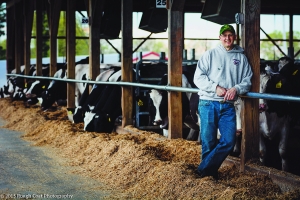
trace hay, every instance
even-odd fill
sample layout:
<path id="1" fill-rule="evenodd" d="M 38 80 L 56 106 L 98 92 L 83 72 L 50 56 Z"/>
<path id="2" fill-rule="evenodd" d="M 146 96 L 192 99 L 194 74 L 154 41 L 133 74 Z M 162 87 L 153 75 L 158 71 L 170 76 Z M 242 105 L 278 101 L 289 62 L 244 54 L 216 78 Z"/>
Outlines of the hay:
<path id="1" fill-rule="evenodd" d="M 151 132 L 141 131 L 131 126 L 125 128 L 134 130 L 140 134 L 128 134 L 84 132 L 82 123 L 73 124 L 68 120 L 66 107 L 60 107 L 55 111 L 42 112 L 38 106 L 26 107 L 22 102 L 12 102 L 8 99 L 0 99 L 0 116 L 8 122 L 2 127 L 24 132 L 23 139 L 34 142 L 34 145 L 51 147 L 57 150 L 58 155 L 68 159 L 68 164 L 76 167 L 75 173 L 99 180 L 111 188 L 123 191 L 121 196 L 107 197 L 110 199 L 114 198 L 131 199 L 296 199 L 300 197 L 300 190 L 292 191 L 288 193 L 281 192 L 279 187 L 267 176 L 250 173 L 241 173 L 233 166 L 222 166 L 219 171 L 220 179 L 217 183 L 211 177 L 199 178 L 193 173 L 200 161 L 200 147 L 198 143 L 180 139 L 168 140 L 158 134 Z"/>

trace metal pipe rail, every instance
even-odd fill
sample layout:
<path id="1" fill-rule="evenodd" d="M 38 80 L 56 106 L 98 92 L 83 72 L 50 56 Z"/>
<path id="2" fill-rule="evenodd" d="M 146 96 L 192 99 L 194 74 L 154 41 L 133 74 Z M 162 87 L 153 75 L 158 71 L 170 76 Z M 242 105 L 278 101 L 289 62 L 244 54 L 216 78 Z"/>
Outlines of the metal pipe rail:
<path id="1" fill-rule="evenodd" d="M 13 76 L 26 78 L 39 79 L 53 80 L 69 82 L 81 83 L 98 84 L 114 85 L 127 86 L 143 87 L 145 88 L 162 90 L 171 91 L 187 92 L 196 93 L 200 90 L 199 89 L 193 88 L 188 88 L 178 87 L 167 85 L 164 86 L 160 85 L 156 85 L 140 83 L 125 82 L 119 81 L 121 82 L 114 82 L 98 81 L 84 80 L 66 79 L 49 77 L 37 76 L 31 76 L 15 74 L 7 74 L 7 76 Z M 253 98 L 264 99 L 280 101 L 287 101 L 300 102 L 300 96 L 282 95 L 277 94 L 261 93 L 249 92 L 244 94 L 240 95 L 240 97 L 247 98 Z"/>

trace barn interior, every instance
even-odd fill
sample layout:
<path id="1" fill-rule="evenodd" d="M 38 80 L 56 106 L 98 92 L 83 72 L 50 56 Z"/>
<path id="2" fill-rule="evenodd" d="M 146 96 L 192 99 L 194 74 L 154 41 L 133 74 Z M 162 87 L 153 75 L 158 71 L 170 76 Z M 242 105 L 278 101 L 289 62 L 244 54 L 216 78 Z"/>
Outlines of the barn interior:
<path id="1" fill-rule="evenodd" d="M 48 6 L 51 1 L 53 6 L 58 1 L 52 0 L 25 1 L 19 0 L 0 0 L 1 3 L 5 2 L 7 6 L 8 11 L 11 15 L 7 22 L 13 24 L 13 26 L 8 26 L 11 35 L 6 36 L 12 41 L 8 45 L 7 66 L 7 70 L 10 71 L 18 66 L 22 64 L 26 64 L 26 55 L 26 50 L 28 43 L 22 43 L 24 35 L 20 35 L 20 32 L 26 32 L 26 26 L 16 27 L 25 21 L 21 20 L 17 21 L 15 17 L 20 18 L 15 11 L 22 13 L 25 7 L 31 6 L 33 10 L 49 11 L 51 8 L 54 14 L 56 9 Z M 178 3 L 174 0 L 174 5 L 183 6 L 174 11 L 180 11 L 179 16 L 183 13 L 202 13 L 202 18 L 219 24 L 226 23 L 235 23 L 235 18 L 228 21 L 224 21 L 228 14 L 221 12 L 225 10 L 235 14 L 241 8 L 251 10 L 255 10 L 256 3 L 247 2 L 247 7 L 242 5 L 247 1 L 236 0 L 238 1 L 212 0 L 185 0 L 184 3 Z M 103 38 L 109 40 L 119 38 L 119 34 L 122 28 L 121 0 L 107 1 L 77 0 L 72 2 L 75 11 L 81 13 L 95 7 L 109 10 L 108 15 L 103 15 L 103 21 L 99 24 L 100 28 L 96 39 Z M 145 20 L 141 21 L 140 28 L 151 33 L 166 31 L 168 27 L 168 20 L 169 14 L 167 10 L 155 9 L 155 1 L 143 0 L 131 0 L 131 12 L 142 12 Z M 293 43 L 298 40 L 293 38 L 293 20 L 292 15 L 300 15 L 300 6 L 291 0 L 282 1 L 278 0 L 265 0 L 259 2 L 259 8 L 260 14 L 281 14 L 290 16 L 290 36 L 287 40 L 289 41 L 288 56 L 293 58 L 299 55 L 300 51 L 294 52 Z M 69 5 L 67 0 L 61 2 L 59 11 L 67 11 L 70 4 Z M 99 61 L 99 51 L 95 50 L 93 54 L 95 54 L 91 61 L 97 64 Z M 253 34 L 259 34 L 258 26 L 250 32 Z M 244 28 L 239 31 L 246 32 L 246 23 Z M 251 112 L 247 106 L 245 113 Z M 25 34 L 25 37 L 31 37 L 31 35 Z M 277 154 L 274 159 L 277 160 L 279 159 Z M 15 47 L 17 42 L 20 49 Z M 157 23 L 157 19 L 164 19 Z M 148 130 L 152 127 L 143 127 Z M 69 59 L 69 63 L 75 62 Z M 299 161 L 296 158 L 295 165 Z M 113 28 L 108 25 L 114 24 Z M 218 5 L 218 9 L 213 5 Z M 272 37 L 268 39 L 272 42 Z M 170 1 L 161 1 L 167 3 Z M 68 57 L 74 56 L 74 53 Z M 117 14 L 113 11 L 117 10 Z M 114 12 L 113 16 L 110 12 Z M 179 61 L 176 58 L 175 62 Z M 142 125 L 138 128 L 143 128 Z M 280 166 L 275 167 L 280 169 Z M 203 14 L 207 14 L 205 17 Z M 275 45 L 277 43 L 273 41 Z M 292 169 L 295 171 L 298 169 Z"/>

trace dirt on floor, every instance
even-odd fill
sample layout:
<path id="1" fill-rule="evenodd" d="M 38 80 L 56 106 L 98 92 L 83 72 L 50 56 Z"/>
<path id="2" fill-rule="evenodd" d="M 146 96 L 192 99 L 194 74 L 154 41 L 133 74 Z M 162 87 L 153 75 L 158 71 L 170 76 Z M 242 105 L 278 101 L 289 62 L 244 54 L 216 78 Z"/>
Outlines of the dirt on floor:
<path id="1" fill-rule="evenodd" d="M 59 107 L 54 111 L 41 111 L 39 106 L 25 106 L 23 102 L 12 102 L 8 98 L 0 99 L 0 116 L 8 122 L 3 128 L 24 132 L 23 139 L 34 142 L 34 145 L 54 148 L 61 159 L 68 159 L 68 164 L 77 168 L 73 173 L 99 180 L 109 186 L 122 191 L 122 195 L 107 198 L 112 199 L 300 199 L 300 190 L 284 192 L 267 176 L 248 172 L 242 173 L 233 165 L 222 165 L 219 171 L 220 180 L 216 181 L 212 177 L 198 178 L 194 172 L 200 161 L 201 146 L 197 142 L 178 139 L 169 140 L 157 133 L 138 130 L 131 126 L 125 127 L 139 134 L 128 133 L 124 134 L 87 132 L 83 130 L 83 123 L 73 124 L 68 119 L 66 107 Z"/>

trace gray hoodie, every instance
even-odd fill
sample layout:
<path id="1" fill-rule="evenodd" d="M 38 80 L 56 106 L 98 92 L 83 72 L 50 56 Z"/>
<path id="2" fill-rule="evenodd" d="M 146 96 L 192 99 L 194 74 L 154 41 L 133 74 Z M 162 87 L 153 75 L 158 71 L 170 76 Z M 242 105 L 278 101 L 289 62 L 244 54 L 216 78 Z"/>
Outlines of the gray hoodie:
<path id="1" fill-rule="evenodd" d="M 199 88 L 198 94 L 200 99 L 221 101 L 224 97 L 219 97 L 216 93 L 216 89 L 217 85 L 222 87 L 228 89 L 235 87 L 237 91 L 237 95 L 245 93 L 249 91 L 251 86 L 251 80 L 253 73 L 250 65 L 245 55 L 243 54 L 244 50 L 240 47 L 238 45 L 234 45 L 233 49 L 227 52 L 221 43 L 216 48 L 206 51 L 203 55 L 198 61 L 196 70 L 194 76 L 194 81 L 195 85 Z"/>

